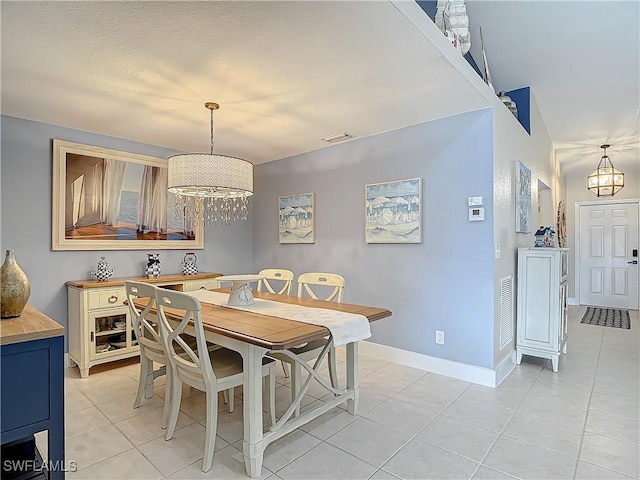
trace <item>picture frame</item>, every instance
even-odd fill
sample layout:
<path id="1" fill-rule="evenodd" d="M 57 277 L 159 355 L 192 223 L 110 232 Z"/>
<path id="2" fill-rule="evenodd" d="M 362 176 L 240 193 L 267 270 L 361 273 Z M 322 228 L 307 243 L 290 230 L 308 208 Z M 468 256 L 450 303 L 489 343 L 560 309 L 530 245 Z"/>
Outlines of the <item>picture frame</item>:
<path id="1" fill-rule="evenodd" d="M 532 211 L 531 188 L 531 170 L 521 162 L 516 161 L 515 176 L 515 224 L 516 233 L 531 233 L 531 220 Z"/>
<path id="2" fill-rule="evenodd" d="M 315 243 L 315 197 L 314 193 L 302 193 L 298 194 L 280 196 L 278 202 L 278 212 L 279 216 L 278 231 L 279 244 L 311 244 Z"/>
<path id="3" fill-rule="evenodd" d="M 365 237 L 366 243 L 422 243 L 422 178 L 411 178 L 400 180 L 365 185 Z"/>
<path id="4" fill-rule="evenodd" d="M 204 233 L 202 225 L 193 227 L 182 219 L 176 219 L 175 197 L 167 191 L 167 159 L 137 154 L 54 139 L 53 145 L 52 226 L 52 250 L 121 250 L 202 249 L 204 245 Z"/>

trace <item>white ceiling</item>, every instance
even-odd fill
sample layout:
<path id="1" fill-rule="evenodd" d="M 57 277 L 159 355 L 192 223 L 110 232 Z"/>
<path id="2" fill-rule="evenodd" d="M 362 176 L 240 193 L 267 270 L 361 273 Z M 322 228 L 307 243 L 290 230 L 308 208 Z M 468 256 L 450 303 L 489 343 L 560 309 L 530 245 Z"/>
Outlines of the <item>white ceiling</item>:
<path id="1" fill-rule="evenodd" d="M 209 151 L 209 112 L 203 107 L 205 101 L 217 101 L 222 107 L 216 114 L 216 152 L 247 158 L 256 164 L 326 147 L 320 138 L 344 131 L 362 137 L 492 105 L 469 77 L 467 66 L 452 59 L 448 44 L 413 1 L 248 2 L 2 2 L 2 104 L 2 114 L 188 151 Z M 552 139 L 568 169 L 584 161 L 595 168 L 601 143 L 611 142 L 610 157 L 622 170 L 626 161 L 639 163 L 640 3 L 617 1 L 523 2 L 525 1 L 467 1 L 472 31 L 472 54 L 480 62 L 478 26 L 482 26 L 490 72 L 497 91 L 531 86 Z"/>

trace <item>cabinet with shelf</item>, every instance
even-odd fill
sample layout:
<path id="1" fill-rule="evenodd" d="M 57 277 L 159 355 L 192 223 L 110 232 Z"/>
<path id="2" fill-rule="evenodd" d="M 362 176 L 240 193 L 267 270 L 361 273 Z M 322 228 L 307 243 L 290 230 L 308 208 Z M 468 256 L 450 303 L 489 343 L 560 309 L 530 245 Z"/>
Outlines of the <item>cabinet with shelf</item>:
<path id="1" fill-rule="evenodd" d="M 567 302 L 568 250 L 560 248 L 518 248 L 517 324 L 516 363 L 520 365 L 522 354 L 551 359 L 553 371 L 557 373 L 560 354 L 566 353 L 567 343 Z"/>
<path id="2" fill-rule="evenodd" d="M 191 291 L 201 289 L 213 289 L 219 286 L 215 279 L 222 275 L 218 273 L 200 273 L 192 276 L 176 275 L 162 275 L 157 278 L 135 277 L 114 279 L 104 282 L 89 280 L 70 281 L 66 283 L 68 291 L 68 332 L 69 357 L 73 366 L 77 365 L 83 378 L 88 376 L 90 368 L 96 365 L 139 355 L 139 347 L 133 328 L 128 308 L 125 304 L 126 296 L 124 284 L 127 280 L 151 283 L 160 287 L 180 291 Z"/>

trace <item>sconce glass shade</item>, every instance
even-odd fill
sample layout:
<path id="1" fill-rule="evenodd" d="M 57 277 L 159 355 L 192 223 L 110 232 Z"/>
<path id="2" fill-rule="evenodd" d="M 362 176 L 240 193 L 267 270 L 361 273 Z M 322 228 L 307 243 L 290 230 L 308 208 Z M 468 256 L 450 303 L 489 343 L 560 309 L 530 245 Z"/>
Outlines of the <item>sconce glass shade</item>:
<path id="1" fill-rule="evenodd" d="M 606 149 L 610 145 L 600 147 L 605 149 L 605 153 L 601 159 L 596 170 L 588 176 L 587 183 L 587 188 L 599 197 L 615 195 L 624 185 L 624 175 L 620 170 L 616 169 L 610 159 L 606 154 Z"/>

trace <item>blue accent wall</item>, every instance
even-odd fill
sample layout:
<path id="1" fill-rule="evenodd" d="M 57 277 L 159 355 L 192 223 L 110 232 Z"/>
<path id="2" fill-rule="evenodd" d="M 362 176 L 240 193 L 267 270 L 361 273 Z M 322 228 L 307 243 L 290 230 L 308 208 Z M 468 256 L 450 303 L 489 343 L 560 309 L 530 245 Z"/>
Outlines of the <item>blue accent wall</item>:
<path id="1" fill-rule="evenodd" d="M 516 104 L 518 112 L 518 120 L 530 136 L 531 135 L 530 114 L 531 107 L 530 104 L 530 87 L 525 87 L 507 92 L 506 93 Z"/>

